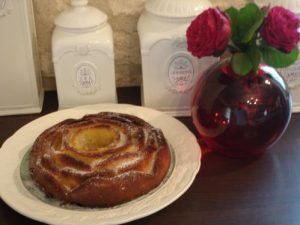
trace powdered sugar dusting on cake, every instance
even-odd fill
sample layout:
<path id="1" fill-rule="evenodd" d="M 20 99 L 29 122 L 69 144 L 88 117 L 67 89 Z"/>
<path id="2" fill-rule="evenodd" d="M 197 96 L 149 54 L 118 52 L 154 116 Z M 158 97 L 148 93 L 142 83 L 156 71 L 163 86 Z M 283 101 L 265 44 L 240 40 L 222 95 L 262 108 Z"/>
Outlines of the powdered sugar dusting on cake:
<path id="1" fill-rule="evenodd" d="M 51 133 L 48 134 L 41 147 L 44 151 L 41 157 L 37 157 L 36 164 L 45 171 L 50 180 L 55 181 L 55 191 L 64 191 L 63 195 L 67 198 L 72 198 L 70 193 L 74 190 L 88 192 L 86 187 L 91 185 L 93 189 L 102 187 L 102 184 L 96 182 L 104 182 L 105 185 L 111 185 L 112 188 L 118 188 L 114 182 L 105 184 L 108 180 L 121 179 L 127 179 L 125 185 L 140 179 L 149 179 L 159 183 L 158 179 L 162 179 L 160 172 L 157 172 L 157 159 L 159 155 L 165 156 L 169 154 L 159 154 L 160 151 L 169 151 L 161 131 L 153 127 L 146 122 L 136 117 L 130 115 L 106 112 L 97 114 L 84 116 L 82 119 L 74 120 L 68 120 L 65 124 L 62 123 L 51 129 Z M 166 158 L 166 165 L 169 166 L 169 159 Z M 159 166 L 162 166 L 162 159 L 159 159 Z M 165 173 L 167 167 L 163 167 L 162 173 Z M 43 179 L 41 175 L 38 179 Z M 158 173 L 159 178 L 156 177 Z"/>
<path id="2" fill-rule="evenodd" d="M 63 172 L 67 172 L 71 174 L 78 175 L 84 175 L 89 174 L 92 172 L 90 171 L 85 171 L 81 170 L 71 167 L 62 167 L 64 168 L 60 168 L 59 171 Z"/>
<path id="3" fill-rule="evenodd" d="M 142 158 L 141 155 L 137 155 L 136 157 L 128 159 L 123 160 L 117 165 L 116 166 L 115 171 L 117 172 L 125 168 L 127 168 L 137 164 L 137 163 L 141 161 Z"/>

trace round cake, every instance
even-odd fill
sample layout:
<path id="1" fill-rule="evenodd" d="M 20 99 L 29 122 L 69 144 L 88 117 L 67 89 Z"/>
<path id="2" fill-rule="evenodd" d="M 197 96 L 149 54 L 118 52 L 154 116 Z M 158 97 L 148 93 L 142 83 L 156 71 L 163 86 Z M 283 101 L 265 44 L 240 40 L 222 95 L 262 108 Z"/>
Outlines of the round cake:
<path id="1" fill-rule="evenodd" d="M 29 158 L 29 167 L 32 178 L 39 188 L 49 196 L 67 203 L 71 203 L 91 207 L 104 207 L 113 206 L 130 201 L 149 192 L 160 184 L 168 172 L 170 165 L 170 153 L 168 145 L 164 136 L 160 129 L 155 128 L 143 120 L 134 116 L 125 114 L 108 112 L 102 112 L 97 114 L 87 115 L 80 119 L 67 119 L 51 127 L 38 136 L 32 148 Z"/>

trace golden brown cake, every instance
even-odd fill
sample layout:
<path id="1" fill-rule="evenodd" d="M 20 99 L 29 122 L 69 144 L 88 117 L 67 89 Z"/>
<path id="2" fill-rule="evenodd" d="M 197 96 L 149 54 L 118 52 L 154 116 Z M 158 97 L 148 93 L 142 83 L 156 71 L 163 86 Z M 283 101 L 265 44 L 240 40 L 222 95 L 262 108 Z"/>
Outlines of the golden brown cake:
<path id="1" fill-rule="evenodd" d="M 119 204 L 132 200 L 147 193 L 151 190 L 159 185 L 167 174 L 170 164 L 170 154 L 168 146 L 162 131 L 153 127 L 143 120 L 131 115 L 107 112 L 103 112 L 98 114 L 87 115 L 80 119 L 68 119 L 61 122 L 44 131 L 36 140 L 30 154 L 29 165 L 32 178 L 39 187 L 49 196 L 67 203 L 71 203 L 78 204 L 82 206 L 99 207 L 113 206 Z"/>

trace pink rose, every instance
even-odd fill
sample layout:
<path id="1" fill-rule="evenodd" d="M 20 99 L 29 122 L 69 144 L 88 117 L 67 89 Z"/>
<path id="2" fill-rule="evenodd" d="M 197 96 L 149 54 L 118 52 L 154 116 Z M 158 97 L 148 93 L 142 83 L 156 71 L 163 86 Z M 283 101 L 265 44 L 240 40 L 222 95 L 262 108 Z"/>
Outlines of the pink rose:
<path id="1" fill-rule="evenodd" d="M 220 56 L 225 50 L 228 44 L 231 32 L 230 20 L 226 15 L 217 8 L 209 8 L 203 12 L 197 17 L 192 22 L 188 28 L 186 33 L 187 39 L 188 50 L 195 56 L 199 58 L 205 56 Z"/>
<path id="2" fill-rule="evenodd" d="M 287 53 L 291 52 L 293 48 L 297 45 L 300 39 L 300 35 L 299 31 L 300 25 L 300 18 L 298 17 L 292 12 L 280 6 L 277 6 L 272 8 L 268 14 L 266 19 L 261 28 L 260 32 L 262 37 L 269 45 L 282 51 Z"/>

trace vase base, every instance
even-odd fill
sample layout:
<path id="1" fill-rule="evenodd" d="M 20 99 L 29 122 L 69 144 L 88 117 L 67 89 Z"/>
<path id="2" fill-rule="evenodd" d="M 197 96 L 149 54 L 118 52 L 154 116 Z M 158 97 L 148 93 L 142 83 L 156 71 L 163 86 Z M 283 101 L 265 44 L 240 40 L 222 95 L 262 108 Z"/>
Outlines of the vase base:
<path id="1" fill-rule="evenodd" d="M 243 152 L 243 150 L 233 150 L 235 151 L 228 150 L 224 151 L 216 149 L 215 149 L 211 151 L 213 151 L 228 157 L 235 158 L 244 159 L 255 158 L 260 156 L 266 151 L 264 150 L 252 150 L 248 152 Z"/>
<path id="2" fill-rule="evenodd" d="M 255 158 L 259 157 L 265 153 L 266 149 L 259 149 L 255 150 L 253 149 L 249 149 L 245 151 L 245 149 L 237 149 L 231 150 L 233 149 L 227 149 L 213 148 L 208 146 L 202 139 L 198 139 L 198 142 L 201 148 L 201 152 L 205 157 L 205 155 L 211 153 L 215 153 L 224 156 L 232 158 L 243 159 L 248 159 Z"/>

